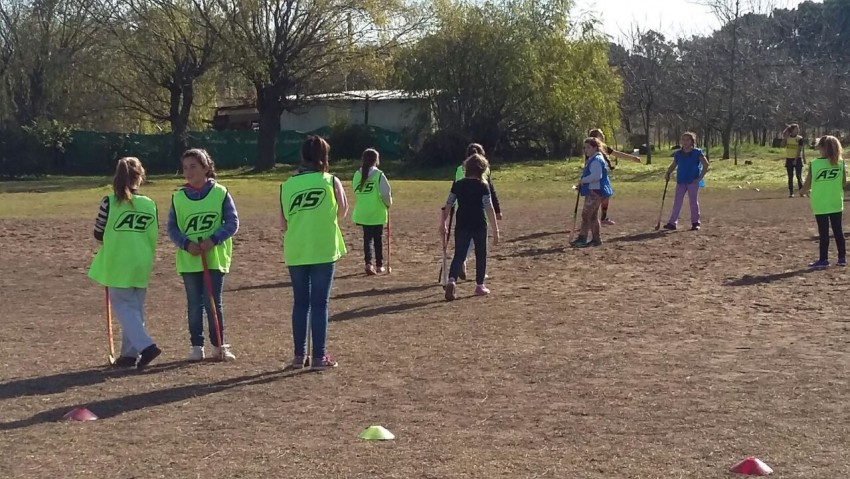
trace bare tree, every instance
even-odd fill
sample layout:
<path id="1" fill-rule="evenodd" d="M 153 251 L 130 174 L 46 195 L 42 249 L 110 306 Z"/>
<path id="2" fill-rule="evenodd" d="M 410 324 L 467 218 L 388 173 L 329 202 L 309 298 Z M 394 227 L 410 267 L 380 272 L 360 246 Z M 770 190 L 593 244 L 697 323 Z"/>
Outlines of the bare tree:
<path id="1" fill-rule="evenodd" d="M 640 115 L 647 146 L 647 165 L 652 163 L 652 125 L 662 105 L 664 90 L 674 57 L 672 45 L 666 41 L 663 35 L 653 30 L 645 30 L 635 23 L 626 37 L 630 43 L 627 54 L 619 64 L 627 92 L 622 101 L 625 111 L 635 111 Z"/>

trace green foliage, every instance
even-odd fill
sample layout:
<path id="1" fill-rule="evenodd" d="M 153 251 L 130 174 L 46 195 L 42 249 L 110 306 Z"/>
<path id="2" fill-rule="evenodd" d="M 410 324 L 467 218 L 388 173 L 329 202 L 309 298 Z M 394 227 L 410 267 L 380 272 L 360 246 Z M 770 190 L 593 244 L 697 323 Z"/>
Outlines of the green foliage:
<path id="1" fill-rule="evenodd" d="M 436 29 L 401 54 L 397 68 L 397 81 L 405 90 L 429 94 L 433 102 L 438 127 L 481 142 L 488 151 L 499 151 L 503 154 L 535 147 L 558 150 L 563 143 L 575 142 L 588 127 L 617 123 L 617 100 L 621 91 L 619 81 L 607 65 L 607 44 L 586 30 L 576 34 L 568 19 L 569 1 L 538 2 L 527 0 L 508 0 L 503 2 L 478 4 L 443 2 L 436 4 Z M 439 139 L 431 145 L 445 143 L 444 139 Z"/>
<path id="2" fill-rule="evenodd" d="M 330 154 L 332 159 L 359 159 L 365 149 L 377 146 L 377 139 L 370 128 L 366 125 L 358 124 L 350 125 L 344 121 L 337 121 L 330 125 L 330 130 L 327 139 L 332 146 Z"/>

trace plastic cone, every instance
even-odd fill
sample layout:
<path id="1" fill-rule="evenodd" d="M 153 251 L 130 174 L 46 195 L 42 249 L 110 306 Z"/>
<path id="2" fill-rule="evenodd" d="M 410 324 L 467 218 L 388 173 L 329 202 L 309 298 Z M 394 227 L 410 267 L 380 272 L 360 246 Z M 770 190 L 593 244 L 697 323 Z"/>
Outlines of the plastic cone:
<path id="1" fill-rule="evenodd" d="M 747 475 L 763 476 L 771 474 L 774 471 L 769 466 L 757 458 L 750 456 L 734 466 L 729 472 Z"/>
<path id="2" fill-rule="evenodd" d="M 78 421 L 86 421 L 97 420 L 98 418 L 96 415 L 84 407 L 79 407 L 72 410 L 63 416 L 63 420 Z"/>
<path id="3" fill-rule="evenodd" d="M 369 440 L 391 440 L 395 438 L 394 434 L 393 434 L 385 428 L 379 425 L 375 425 L 367 428 L 358 436 L 362 439 Z"/>

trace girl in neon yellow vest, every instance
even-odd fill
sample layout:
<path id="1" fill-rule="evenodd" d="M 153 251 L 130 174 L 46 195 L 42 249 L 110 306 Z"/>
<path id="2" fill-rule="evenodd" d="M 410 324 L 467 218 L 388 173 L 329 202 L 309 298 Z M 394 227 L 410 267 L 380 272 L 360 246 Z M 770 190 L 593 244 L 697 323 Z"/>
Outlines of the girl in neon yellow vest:
<path id="1" fill-rule="evenodd" d="M 313 369 L 325 369 L 337 366 L 337 362 L 327 354 L 328 306 L 336 262 L 347 252 L 338 221 L 346 216 L 348 209 L 348 203 L 340 180 L 328 173 L 330 145 L 320 136 L 309 136 L 302 145 L 301 152 L 302 162 L 295 175 L 282 183 L 280 191 L 281 223 L 284 234 L 284 260 L 290 274 L 293 291 L 292 329 L 294 348 L 294 357 L 290 367 L 297 369 L 303 368 L 308 362 Z M 313 351 L 307 351 L 307 340 L 308 330 L 312 335 Z"/>
<path id="2" fill-rule="evenodd" d="M 140 161 L 133 157 L 125 157 L 118 160 L 113 181 L 113 194 L 103 198 L 95 224 L 94 237 L 103 243 L 95 257 L 89 271 L 89 278 L 107 287 L 112 310 L 121 324 L 122 336 L 121 354 L 114 364 L 119 367 L 135 367 L 141 370 L 162 353 L 146 331 L 144 316 L 144 301 L 154 262 L 158 228 L 157 209 L 154 200 L 136 193 L 144 179 L 145 171 Z"/>
<path id="3" fill-rule="evenodd" d="M 847 183 L 847 177 L 845 163 L 842 157 L 843 150 L 840 142 L 836 137 L 828 135 L 822 137 L 817 141 L 821 156 L 809 163 L 806 180 L 801 190 L 801 194 L 811 190 L 810 201 L 812 210 L 815 215 L 819 233 L 819 260 L 811 263 L 809 267 L 818 268 L 828 267 L 829 231 L 831 225 L 838 252 L 838 266 L 846 266 L 846 248 L 842 225 L 842 217 L 844 206 L 844 189 Z"/>
<path id="4" fill-rule="evenodd" d="M 388 220 L 388 209 L 392 204 L 391 188 L 385 174 L 378 167 L 380 163 L 379 154 L 375 149 L 366 149 L 362 155 L 362 167 L 354 173 L 352 184 L 356 200 L 352 215 L 353 222 L 362 227 L 364 235 L 364 254 L 366 274 L 371 275 L 384 272 L 382 243 L 383 229 Z M 372 248 L 373 244 L 376 264 L 372 266 Z"/>
<path id="5" fill-rule="evenodd" d="M 191 347 L 190 361 L 201 361 L 205 358 L 203 315 L 207 311 L 209 340 L 212 345 L 212 357 L 222 357 L 228 361 L 236 358 L 224 341 L 225 331 L 222 304 L 222 296 L 224 277 L 230 270 L 232 255 L 232 237 L 238 230 L 239 224 L 238 215 L 232 197 L 224 186 L 216 182 L 214 162 L 204 149 L 189 149 L 181 157 L 181 164 L 186 183 L 172 195 L 172 205 L 169 213 L 168 228 L 169 237 L 178 249 L 176 255 L 176 269 L 183 279 L 187 297 L 187 315 Z M 221 338 L 217 337 L 215 325 L 203 272 L 202 254 L 206 256 L 211 282 Z"/>

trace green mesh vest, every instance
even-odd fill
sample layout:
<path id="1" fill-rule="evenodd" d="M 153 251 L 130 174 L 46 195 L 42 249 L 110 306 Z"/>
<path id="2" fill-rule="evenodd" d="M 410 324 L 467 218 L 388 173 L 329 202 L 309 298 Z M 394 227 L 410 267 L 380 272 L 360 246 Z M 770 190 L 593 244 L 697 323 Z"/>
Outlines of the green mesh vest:
<path id="1" fill-rule="evenodd" d="M 284 236 L 284 260 L 287 266 L 297 266 L 329 263 L 337 261 L 347 252 L 342 234 L 337 221 L 338 206 L 334 193 L 334 177 L 328 173 L 308 172 L 291 177 L 281 185 L 280 200 L 281 209 L 288 226 Z"/>
<path id="2" fill-rule="evenodd" d="M 224 186 L 216 183 L 204 198 L 199 200 L 191 200 L 182 189 L 173 194 L 172 200 L 179 229 L 193 242 L 210 238 L 215 231 L 223 224 L 223 204 L 226 198 L 227 190 Z M 232 237 L 224 241 L 205 253 L 209 269 L 229 273 L 232 257 Z M 182 249 L 178 249 L 176 255 L 176 268 L 178 273 L 191 273 L 204 271 L 201 256 L 194 256 Z"/>
<path id="3" fill-rule="evenodd" d="M 352 215 L 353 222 L 357 224 L 370 226 L 377 225 L 386 225 L 388 218 L 388 209 L 381 198 L 380 187 L 380 180 L 383 173 L 379 170 L 366 181 L 361 183 L 361 170 L 357 170 L 354 174 L 353 181 L 353 185 L 356 203 Z"/>
<path id="4" fill-rule="evenodd" d="M 109 212 L 103 238 L 103 244 L 97 253 L 91 265 L 88 276 L 95 281 L 105 286 L 119 288 L 147 288 L 153 267 L 158 230 L 157 208 L 153 200 L 145 196 L 134 195 L 131 201 L 119 201 L 115 195 L 110 195 L 108 199 L 109 203 Z"/>

